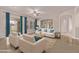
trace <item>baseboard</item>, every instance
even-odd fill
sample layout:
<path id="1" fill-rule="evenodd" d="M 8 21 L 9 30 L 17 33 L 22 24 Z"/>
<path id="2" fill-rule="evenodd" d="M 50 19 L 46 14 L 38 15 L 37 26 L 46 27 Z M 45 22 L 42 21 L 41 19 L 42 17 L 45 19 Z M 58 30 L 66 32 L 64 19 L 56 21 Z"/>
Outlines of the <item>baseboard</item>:
<path id="1" fill-rule="evenodd" d="M 7 38 L 4 36 L 0 36 L 0 38 Z"/>

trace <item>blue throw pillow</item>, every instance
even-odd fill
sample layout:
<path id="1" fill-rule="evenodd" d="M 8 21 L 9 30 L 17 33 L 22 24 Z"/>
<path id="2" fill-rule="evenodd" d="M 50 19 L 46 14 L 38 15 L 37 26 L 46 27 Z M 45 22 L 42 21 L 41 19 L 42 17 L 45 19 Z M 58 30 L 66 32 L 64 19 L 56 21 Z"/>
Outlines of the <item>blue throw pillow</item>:
<path id="1" fill-rule="evenodd" d="M 54 31 L 55 30 L 50 30 L 50 33 L 53 33 Z"/>

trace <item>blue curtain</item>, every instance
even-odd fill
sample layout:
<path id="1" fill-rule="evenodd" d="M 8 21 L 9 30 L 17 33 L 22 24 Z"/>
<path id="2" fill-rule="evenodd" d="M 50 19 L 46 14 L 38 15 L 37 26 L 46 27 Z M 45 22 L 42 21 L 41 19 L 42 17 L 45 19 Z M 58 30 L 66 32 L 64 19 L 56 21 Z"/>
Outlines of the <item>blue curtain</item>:
<path id="1" fill-rule="evenodd" d="M 6 12 L 6 37 L 8 37 L 10 33 L 10 13 Z"/>
<path id="2" fill-rule="evenodd" d="M 24 33 L 27 33 L 27 17 L 25 17 L 24 20 Z"/>
<path id="3" fill-rule="evenodd" d="M 23 26 L 22 22 L 22 18 L 24 17 L 20 16 L 20 33 L 23 34 L 22 27 L 23 29 L 22 24 Z"/>

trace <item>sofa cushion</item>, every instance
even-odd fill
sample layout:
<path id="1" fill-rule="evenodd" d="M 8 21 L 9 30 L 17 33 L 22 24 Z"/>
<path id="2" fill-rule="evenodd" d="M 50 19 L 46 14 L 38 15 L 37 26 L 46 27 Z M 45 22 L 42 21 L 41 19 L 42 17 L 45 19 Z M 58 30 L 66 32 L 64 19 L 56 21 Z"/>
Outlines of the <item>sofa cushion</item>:
<path id="1" fill-rule="evenodd" d="M 23 34 L 23 39 L 27 40 L 31 42 L 34 42 L 34 36 L 33 35 Z"/>

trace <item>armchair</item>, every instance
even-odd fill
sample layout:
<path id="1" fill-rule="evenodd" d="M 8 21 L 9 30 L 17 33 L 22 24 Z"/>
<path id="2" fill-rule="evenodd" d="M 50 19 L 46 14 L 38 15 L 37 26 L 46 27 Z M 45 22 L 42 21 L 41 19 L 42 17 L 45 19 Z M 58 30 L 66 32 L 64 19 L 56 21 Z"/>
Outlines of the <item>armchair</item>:
<path id="1" fill-rule="evenodd" d="M 9 41 L 11 45 L 15 48 L 19 47 L 18 44 L 19 46 L 19 41 L 18 43 L 19 38 L 18 33 L 14 32 L 15 33 L 11 33 L 9 37 Z"/>

